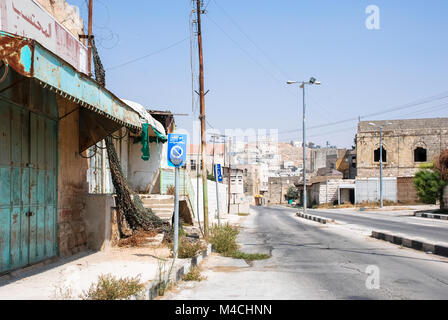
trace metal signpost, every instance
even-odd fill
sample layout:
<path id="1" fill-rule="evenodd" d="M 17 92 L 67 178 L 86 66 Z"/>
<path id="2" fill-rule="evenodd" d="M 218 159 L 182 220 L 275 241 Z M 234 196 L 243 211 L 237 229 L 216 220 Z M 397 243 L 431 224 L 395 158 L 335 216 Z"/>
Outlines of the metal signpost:
<path id="1" fill-rule="evenodd" d="M 175 201 L 174 224 L 174 259 L 177 259 L 178 252 L 179 212 L 179 193 L 178 189 L 179 185 L 179 167 L 183 166 L 186 161 L 187 145 L 187 136 L 183 134 L 168 134 L 168 165 L 171 167 L 175 167 Z"/>
<path id="2" fill-rule="evenodd" d="M 223 181 L 222 173 L 222 169 L 221 164 L 216 164 L 214 167 L 215 182 L 216 188 L 216 194 L 217 208 L 218 220 L 218 224 L 220 224 L 220 216 L 219 197 L 219 192 L 218 187 L 219 189 L 218 183 Z"/>

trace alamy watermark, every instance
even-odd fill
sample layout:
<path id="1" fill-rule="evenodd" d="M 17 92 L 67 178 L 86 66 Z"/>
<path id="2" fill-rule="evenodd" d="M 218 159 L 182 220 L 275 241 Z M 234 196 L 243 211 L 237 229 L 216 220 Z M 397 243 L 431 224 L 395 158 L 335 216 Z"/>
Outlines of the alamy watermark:
<path id="1" fill-rule="evenodd" d="M 378 6 L 376 5 L 370 5 L 366 7 L 365 13 L 368 15 L 365 21 L 365 25 L 368 30 L 380 30 L 380 10 Z"/>
<path id="2" fill-rule="evenodd" d="M 365 272 L 368 276 L 365 282 L 366 288 L 370 290 L 376 290 L 380 289 L 380 270 L 378 266 L 374 265 L 368 265 Z"/>

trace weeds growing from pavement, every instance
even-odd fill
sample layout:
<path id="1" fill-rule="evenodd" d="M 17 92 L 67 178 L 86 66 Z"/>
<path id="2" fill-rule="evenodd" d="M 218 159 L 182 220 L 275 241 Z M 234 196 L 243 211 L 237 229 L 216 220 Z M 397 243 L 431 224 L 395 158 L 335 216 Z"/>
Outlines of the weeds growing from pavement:
<path id="1" fill-rule="evenodd" d="M 253 254 L 245 253 L 240 251 L 237 244 L 236 239 L 239 233 L 238 228 L 227 224 L 224 225 L 214 225 L 210 230 L 210 234 L 209 241 L 213 246 L 214 250 L 218 253 L 226 257 L 231 257 L 237 259 L 242 259 L 250 261 L 267 259 L 271 257 L 267 254 L 263 254 L 257 253 Z"/>
<path id="2" fill-rule="evenodd" d="M 83 300 L 129 300 L 134 297 L 138 299 L 144 297 L 145 286 L 140 280 L 140 276 L 134 277 L 122 278 L 118 279 L 110 274 L 109 274 L 99 276 L 98 281 L 90 286 L 88 290 L 83 292 L 83 294 L 79 296 Z"/>
<path id="3" fill-rule="evenodd" d="M 181 259 L 186 259 L 195 257 L 198 253 L 204 250 L 205 250 L 206 246 L 200 241 L 191 241 L 184 236 L 179 237 L 178 254 L 178 258 Z M 173 242 L 169 244 L 170 248 L 173 253 L 174 248 L 174 244 Z"/>
<path id="4" fill-rule="evenodd" d="M 205 277 L 202 276 L 201 273 L 199 266 L 193 266 L 188 273 L 184 275 L 182 280 L 185 281 L 200 281 L 205 280 Z"/>

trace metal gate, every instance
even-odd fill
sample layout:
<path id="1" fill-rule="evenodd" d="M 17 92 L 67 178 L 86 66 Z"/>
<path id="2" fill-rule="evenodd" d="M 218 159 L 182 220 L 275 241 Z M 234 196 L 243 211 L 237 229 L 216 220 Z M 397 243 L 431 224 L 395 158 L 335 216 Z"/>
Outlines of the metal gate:
<path id="1" fill-rule="evenodd" d="M 56 255 L 57 251 L 57 238 L 56 234 L 57 218 L 57 121 L 50 119 L 43 115 L 31 112 L 25 108 L 0 100 L 0 273 L 26 266 Z"/>

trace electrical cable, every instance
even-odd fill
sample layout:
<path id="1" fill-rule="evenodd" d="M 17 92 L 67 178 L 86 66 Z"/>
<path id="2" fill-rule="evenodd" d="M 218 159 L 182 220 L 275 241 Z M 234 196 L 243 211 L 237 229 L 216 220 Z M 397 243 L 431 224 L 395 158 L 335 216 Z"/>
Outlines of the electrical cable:
<path id="1" fill-rule="evenodd" d="M 139 57 L 112 67 L 106 68 L 106 71 L 109 71 L 117 69 L 128 65 L 139 61 L 147 58 L 151 56 L 155 55 L 172 48 L 184 42 L 189 39 L 190 39 L 190 36 L 188 36 L 168 46 Z"/>

